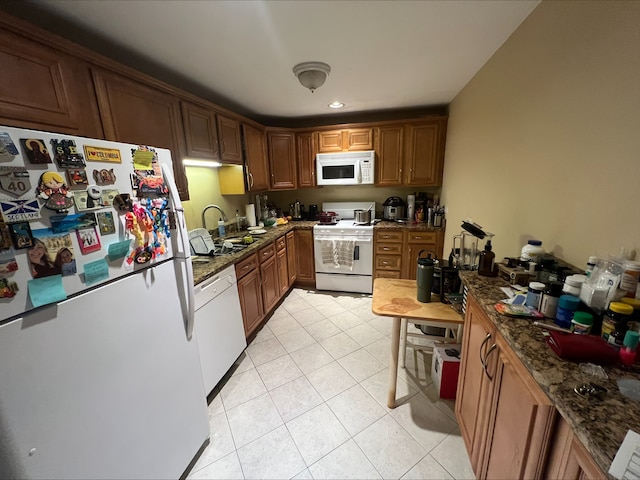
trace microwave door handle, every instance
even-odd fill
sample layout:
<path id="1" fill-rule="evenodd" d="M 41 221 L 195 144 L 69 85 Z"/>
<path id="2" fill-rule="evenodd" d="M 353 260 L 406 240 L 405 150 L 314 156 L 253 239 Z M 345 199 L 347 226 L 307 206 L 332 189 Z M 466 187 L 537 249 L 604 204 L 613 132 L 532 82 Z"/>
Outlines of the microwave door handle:
<path id="1" fill-rule="evenodd" d="M 361 184 L 362 182 L 362 177 L 361 164 L 360 160 L 356 160 L 356 183 Z"/>

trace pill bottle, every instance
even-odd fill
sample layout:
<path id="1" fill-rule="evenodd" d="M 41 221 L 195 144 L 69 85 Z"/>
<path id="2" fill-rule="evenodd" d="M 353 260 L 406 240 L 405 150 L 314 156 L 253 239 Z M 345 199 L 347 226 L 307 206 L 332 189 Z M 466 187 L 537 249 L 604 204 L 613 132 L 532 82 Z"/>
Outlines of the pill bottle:
<path id="1" fill-rule="evenodd" d="M 597 265 L 598 257 L 594 256 L 590 256 L 588 259 L 585 270 L 585 276 L 590 277 L 593 271 Z"/>
<path id="2" fill-rule="evenodd" d="M 541 259 L 545 252 L 542 246 L 542 242 L 538 240 L 529 240 L 527 244 L 522 247 L 521 251 L 520 260 L 527 262 L 533 262 L 540 263 Z"/>
<path id="3" fill-rule="evenodd" d="M 626 292 L 624 297 L 635 298 L 637 286 L 640 279 L 640 263 L 628 260 L 624 262 L 620 283 L 620 289 Z"/>
<path id="4" fill-rule="evenodd" d="M 619 301 L 632 306 L 634 310 L 629 325 L 630 330 L 640 331 L 640 299 L 634 298 L 624 297 Z"/>
<path id="5" fill-rule="evenodd" d="M 545 284 L 538 282 L 530 282 L 528 286 L 528 290 L 526 298 L 526 305 L 534 308 L 538 311 L 540 308 L 540 303 L 541 297 L 545 289 Z"/>
<path id="6" fill-rule="evenodd" d="M 566 277 L 564 282 L 563 289 L 563 293 L 571 295 L 578 297 L 580 296 L 580 292 L 582 285 L 586 279 L 586 275 L 579 274 L 575 274 Z"/>
<path id="7" fill-rule="evenodd" d="M 601 334 L 602 338 L 612 344 L 621 346 L 628 328 L 628 324 L 633 312 L 633 306 L 620 302 L 610 302 L 608 309 L 607 309 L 603 318 Z"/>
<path id="8" fill-rule="evenodd" d="M 562 292 L 562 282 L 550 282 L 546 287 L 541 298 L 540 307 L 540 311 L 545 317 L 554 319 L 556 317 L 558 302 Z"/>
<path id="9" fill-rule="evenodd" d="M 593 323 L 593 315 L 587 312 L 580 311 L 576 311 L 573 316 L 571 323 L 571 329 L 573 333 L 578 334 L 590 334 Z"/>
<path id="10" fill-rule="evenodd" d="M 622 347 L 619 352 L 622 363 L 626 366 L 631 366 L 635 361 L 637 348 L 640 336 L 640 333 L 633 331 L 627 331 L 624 338 Z"/>
<path id="11" fill-rule="evenodd" d="M 571 322 L 580 302 L 579 298 L 565 294 L 560 296 L 556 315 L 555 322 L 558 326 L 568 329 L 571 327 Z"/>

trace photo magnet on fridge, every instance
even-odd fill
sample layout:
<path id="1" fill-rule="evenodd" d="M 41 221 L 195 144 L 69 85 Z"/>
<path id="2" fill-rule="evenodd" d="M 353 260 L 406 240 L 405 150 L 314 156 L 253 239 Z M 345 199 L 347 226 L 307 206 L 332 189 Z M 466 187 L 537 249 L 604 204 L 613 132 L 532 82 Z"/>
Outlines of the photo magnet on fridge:
<path id="1" fill-rule="evenodd" d="M 28 222 L 20 222 L 18 223 L 14 223 L 9 225 L 10 234 L 14 245 L 15 249 L 21 249 L 33 247 L 34 243 L 32 232 L 30 226 Z"/>
<path id="2" fill-rule="evenodd" d="M 97 225 L 96 217 L 94 213 L 81 213 L 79 214 L 57 215 L 50 217 L 51 228 L 54 233 L 63 233 L 78 229 L 88 228 Z"/>
<path id="3" fill-rule="evenodd" d="M 106 185 L 110 185 L 114 184 L 116 180 L 116 176 L 113 169 L 108 169 L 110 170 L 105 169 L 97 170 L 93 169 L 93 177 L 97 185 L 103 186 Z"/>
<path id="4" fill-rule="evenodd" d="M 0 251 L 0 274 L 8 274 L 13 272 L 18 271 L 19 267 L 15 258 L 15 252 L 13 248 L 8 248 L 10 249 Z"/>
<path id="5" fill-rule="evenodd" d="M 7 224 L 0 220 L 0 250 L 5 250 L 11 248 L 12 244 L 12 239 L 10 233 L 9 227 Z"/>
<path id="6" fill-rule="evenodd" d="M 89 228 L 76 230 L 77 240 L 83 255 L 102 249 L 97 231 L 94 227 Z"/>
<path id="7" fill-rule="evenodd" d="M 0 166 L 0 194 L 5 193 L 10 195 L 16 198 L 20 197 L 30 191 L 32 188 L 30 181 L 29 174 L 26 168 L 22 167 L 10 167 Z"/>
<path id="8" fill-rule="evenodd" d="M 68 263 L 72 263 L 72 269 L 75 270 L 75 261 L 73 257 L 73 245 L 70 233 L 58 234 L 54 234 L 51 229 L 41 229 L 33 230 L 34 244 L 28 251 L 28 256 L 33 278 L 40 278 L 50 276 L 63 274 L 63 264 Z M 69 266 L 66 271 L 69 272 Z"/>
<path id="9" fill-rule="evenodd" d="M 47 164 L 52 162 L 47 149 L 43 140 L 39 139 L 34 139 L 31 138 L 27 139 L 20 139 L 20 141 L 26 156 L 29 161 L 34 164 Z"/>
<path id="10" fill-rule="evenodd" d="M 69 140 L 61 139 L 63 140 L 52 139 L 51 142 L 56 161 L 61 168 L 83 168 L 86 164 L 83 155 L 77 148 L 74 140 Z"/>
<path id="11" fill-rule="evenodd" d="M 99 230 L 102 235 L 107 235 L 116 233 L 115 225 L 114 221 L 113 212 L 97 212 L 97 218 L 98 226 Z"/>
<path id="12" fill-rule="evenodd" d="M 86 188 L 88 185 L 88 180 L 87 175 L 85 169 L 67 169 L 66 173 L 70 188 Z"/>
<path id="13" fill-rule="evenodd" d="M 0 298 L 10 298 L 14 297 L 16 293 L 19 289 L 17 283 L 6 278 L 0 276 Z"/>
<path id="14" fill-rule="evenodd" d="M 0 132 L 0 161 L 12 161 L 19 153 L 17 148 L 10 136 L 7 132 Z"/>

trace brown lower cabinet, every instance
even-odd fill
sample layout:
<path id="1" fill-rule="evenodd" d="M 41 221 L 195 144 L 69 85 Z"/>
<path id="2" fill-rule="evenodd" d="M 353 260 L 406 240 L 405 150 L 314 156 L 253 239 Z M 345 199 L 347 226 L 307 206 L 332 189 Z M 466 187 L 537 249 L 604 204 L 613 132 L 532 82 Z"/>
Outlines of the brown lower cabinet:
<path id="1" fill-rule="evenodd" d="M 288 281 L 288 286 L 291 287 L 295 282 L 297 278 L 297 265 L 296 250 L 295 231 L 291 231 L 286 234 L 287 259 Z"/>
<path id="2" fill-rule="evenodd" d="M 258 255 L 260 263 L 260 274 L 262 282 L 262 296 L 264 305 L 265 313 L 269 313 L 277 303 L 280 297 L 280 293 L 276 259 L 276 253 L 273 241 L 271 244 L 259 250 Z"/>
<path id="3" fill-rule="evenodd" d="M 374 277 L 416 279 L 417 258 L 422 250 L 432 253 L 432 258 L 441 258 L 443 246 L 443 231 L 427 231 L 411 229 L 392 229 L 390 230 L 374 230 Z M 422 255 L 427 257 L 426 252 Z"/>
<path id="4" fill-rule="evenodd" d="M 474 472 L 478 479 L 552 478 L 605 478 L 581 445 L 575 446 L 573 438 L 567 439 L 566 425 L 550 401 L 484 312 L 473 296 L 468 295 L 461 363 L 455 410 L 461 433 L 468 451 Z M 567 454 L 558 454 L 561 449 L 566 450 Z M 584 472 L 588 477 L 580 476 L 579 472 Z"/>
<path id="5" fill-rule="evenodd" d="M 315 270 L 314 255 L 313 232 L 311 229 L 301 229 L 299 230 L 294 230 L 295 236 L 295 251 L 297 267 L 296 272 L 296 284 L 307 287 L 315 288 Z"/>
<path id="6" fill-rule="evenodd" d="M 282 236 L 276 240 L 276 258 L 278 277 L 278 285 L 279 289 L 278 296 L 280 298 L 289 290 L 289 278 L 288 269 L 287 250 L 286 237 Z"/>
<path id="7" fill-rule="evenodd" d="M 264 318 L 265 314 L 263 305 L 260 273 L 258 257 L 255 252 L 235 265 L 237 280 L 237 285 L 239 294 L 245 332 L 246 337 L 249 337 L 256 329 Z"/>

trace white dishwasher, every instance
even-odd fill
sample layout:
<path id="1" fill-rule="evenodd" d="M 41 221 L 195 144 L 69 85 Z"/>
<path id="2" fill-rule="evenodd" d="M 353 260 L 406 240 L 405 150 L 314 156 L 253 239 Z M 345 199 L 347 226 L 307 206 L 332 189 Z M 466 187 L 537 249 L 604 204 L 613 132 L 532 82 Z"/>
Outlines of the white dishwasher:
<path id="1" fill-rule="evenodd" d="M 237 280 L 234 266 L 231 266 L 194 287 L 195 305 L 194 336 L 197 342 L 200 359 L 205 392 L 208 395 L 229 369 L 247 346 L 237 287 Z"/>

